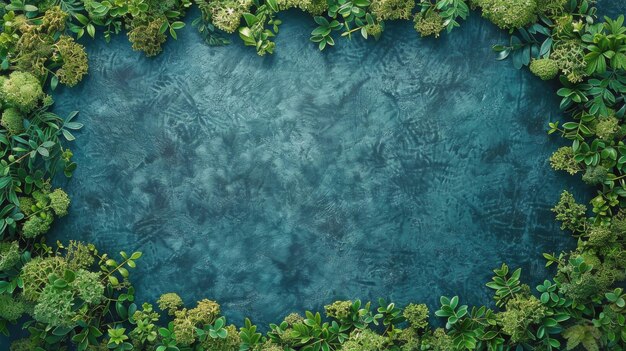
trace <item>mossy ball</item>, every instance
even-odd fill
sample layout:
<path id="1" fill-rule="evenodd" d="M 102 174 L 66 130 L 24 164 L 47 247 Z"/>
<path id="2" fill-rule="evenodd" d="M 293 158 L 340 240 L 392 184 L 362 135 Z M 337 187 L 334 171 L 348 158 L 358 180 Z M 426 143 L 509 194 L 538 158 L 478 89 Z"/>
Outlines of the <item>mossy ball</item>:
<path id="1" fill-rule="evenodd" d="M 558 65 L 556 61 L 551 59 L 536 59 L 531 62 L 530 67 L 530 71 L 534 74 L 539 77 L 543 80 L 550 80 L 554 78 L 558 75 L 559 71 Z"/>

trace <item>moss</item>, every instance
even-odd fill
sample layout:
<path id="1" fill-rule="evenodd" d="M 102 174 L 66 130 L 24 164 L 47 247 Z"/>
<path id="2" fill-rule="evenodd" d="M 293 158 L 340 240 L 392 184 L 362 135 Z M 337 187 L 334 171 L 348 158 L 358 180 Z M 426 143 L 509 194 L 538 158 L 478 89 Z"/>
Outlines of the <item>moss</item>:
<path id="1" fill-rule="evenodd" d="M 371 330 L 366 329 L 364 330 L 357 329 L 353 331 L 348 340 L 342 346 L 341 350 L 346 351 L 378 351 L 382 350 L 387 343 L 387 339 Z"/>
<path id="2" fill-rule="evenodd" d="M 129 40 L 132 44 L 132 48 L 135 50 L 144 52 L 149 57 L 158 55 L 162 50 L 162 45 L 166 40 L 165 34 L 161 33 L 160 30 L 161 26 L 165 23 L 165 19 L 161 18 L 155 18 L 146 23 L 137 24 L 128 32 Z"/>
<path id="3" fill-rule="evenodd" d="M 15 266 L 20 260 L 20 250 L 19 245 L 17 241 L 13 241 L 11 242 L 0 242 L 0 272 L 5 271 Z"/>
<path id="4" fill-rule="evenodd" d="M 485 17 L 502 29 L 514 29 L 522 27 L 535 21 L 536 19 L 537 4 L 536 0 L 477 0 L 475 3 L 482 8 L 483 17 Z"/>
<path id="5" fill-rule="evenodd" d="M 227 332 L 227 337 L 223 339 L 221 338 L 216 338 L 216 339 L 209 337 L 204 341 L 200 343 L 204 350 L 219 351 L 239 351 L 241 342 L 241 339 L 237 331 L 237 329 L 234 325 L 230 325 L 225 328 Z"/>
<path id="6" fill-rule="evenodd" d="M 304 317 L 297 313 L 292 313 L 290 314 L 284 318 L 284 321 L 288 323 L 288 325 L 292 326 L 296 324 L 301 323 L 304 321 Z"/>
<path id="7" fill-rule="evenodd" d="M 592 228 L 589 232 L 588 244 L 592 246 L 599 247 L 603 246 L 608 245 L 617 239 L 617 234 L 610 229 L 612 228 L 602 226 L 598 226 Z"/>
<path id="8" fill-rule="evenodd" d="M 71 288 L 75 291 L 79 298 L 88 304 L 97 304 L 104 299 L 104 286 L 101 282 L 100 274 L 96 272 L 91 272 L 81 269 L 76 272 L 75 280 L 70 284 Z"/>
<path id="9" fill-rule="evenodd" d="M 325 306 L 326 316 L 330 318 L 334 318 L 339 320 L 344 319 L 349 317 L 351 312 L 352 301 L 336 301 L 331 304 Z"/>
<path id="10" fill-rule="evenodd" d="M 537 9 L 538 13 L 550 16 L 555 16 L 559 15 L 564 12 L 564 7 L 568 0 L 537 0 Z"/>
<path id="11" fill-rule="evenodd" d="M 169 315 L 173 316 L 178 309 L 183 306 L 183 301 L 179 295 L 175 293 L 167 293 L 162 295 L 161 295 L 157 301 L 159 308 L 164 311 L 167 311 Z"/>
<path id="12" fill-rule="evenodd" d="M 439 37 L 440 33 L 445 29 L 444 20 L 437 12 L 433 10 L 429 10 L 424 13 L 417 13 L 414 18 L 414 27 L 417 32 L 423 37 L 430 36 Z"/>
<path id="13" fill-rule="evenodd" d="M 404 309 L 403 314 L 404 317 L 410 325 L 412 327 L 416 329 L 422 329 L 428 326 L 429 308 L 424 304 L 410 304 Z"/>
<path id="14" fill-rule="evenodd" d="M 551 59 L 547 59 L 536 59 L 532 60 L 529 68 L 532 73 L 539 77 L 543 80 L 550 80 L 556 77 L 559 72 L 559 68 L 557 62 Z"/>
<path id="15" fill-rule="evenodd" d="M 42 235 L 46 233 L 50 230 L 53 220 L 53 216 L 49 213 L 44 211 L 34 215 L 27 219 L 24 223 L 22 229 L 22 235 L 26 238 L 35 238 Z"/>
<path id="16" fill-rule="evenodd" d="M 578 204 L 571 193 L 564 191 L 561 195 L 559 202 L 552 210 L 556 215 L 556 219 L 562 222 L 561 229 L 565 230 L 569 230 L 576 233 L 584 231 L 586 220 L 585 213 L 586 215 L 586 208 L 584 205 Z"/>
<path id="17" fill-rule="evenodd" d="M 23 302 L 16 299 L 12 296 L 3 292 L 0 296 L 0 318 L 9 321 L 15 321 L 19 319 L 25 312 L 25 307 Z"/>
<path id="18" fill-rule="evenodd" d="M 87 55 L 83 46 L 75 42 L 73 38 L 66 36 L 62 36 L 56 44 L 56 48 L 58 52 L 58 57 L 61 62 L 61 67 L 55 72 L 61 83 L 71 87 L 79 83 L 88 72 L 88 60 Z"/>
<path id="19" fill-rule="evenodd" d="M 578 40 L 563 40 L 554 44 L 550 58 L 557 62 L 558 67 L 566 76 L 569 81 L 573 83 L 580 83 L 586 75 L 586 66 L 585 55 L 583 49 L 583 43 Z"/>
<path id="20" fill-rule="evenodd" d="M 9 108 L 4 110 L 1 117 L 0 124 L 12 135 L 18 135 L 24 131 L 24 117 L 22 113 L 18 109 L 14 108 Z"/>
<path id="21" fill-rule="evenodd" d="M 12 106 L 24 112 L 29 112 L 35 108 L 44 95 L 41 85 L 37 77 L 30 73 L 16 71 L 10 74 L 9 78 L 4 83 L 2 87 L 3 96 L 6 102 Z"/>
<path id="22" fill-rule="evenodd" d="M 206 14 L 206 17 L 210 18 L 215 27 L 228 33 L 233 33 L 239 28 L 243 14 L 249 12 L 254 2 L 250 0 L 216 0 L 210 1 L 204 0 L 196 1 L 202 12 Z M 297 3 L 282 2 L 279 6 L 291 6 Z"/>
<path id="23" fill-rule="evenodd" d="M 550 158 L 550 164 L 553 169 L 559 171 L 565 171 L 572 175 L 578 173 L 581 169 L 578 163 L 574 157 L 574 152 L 572 147 L 562 147 L 555 151 Z"/>
<path id="24" fill-rule="evenodd" d="M 42 19 L 42 29 L 48 33 L 53 34 L 57 32 L 64 32 L 65 28 L 66 21 L 69 15 L 58 6 L 54 6 L 45 11 L 45 13 Z"/>
<path id="25" fill-rule="evenodd" d="M 316 15 L 320 15 L 324 13 L 328 8 L 328 4 L 326 0 L 277 0 L 277 4 L 280 10 L 285 10 L 293 8 L 298 8 L 311 14 Z"/>
<path id="26" fill-rule="evenodd" d="M 446 334 L 442 328 L 437 328 L 427 339 L 425 342 L 430 348 L 428 349 L 435 351 L 449 351 L 455 349 L 454 344 L 453 338 Z"/>
<path id="27" fill-rule="evenodd" d="M 67 290 L 59 290 L 50 285 L 45 287 L 39 296 L 33 312 L 33 318 L 40 322 L 48 324 L 53 327 L 65 327 L 72 326 L 75 321 L 76 313 L 74 310 L 74 296 L 72 292 Z"/>
<path id="28" fill-rule="evenodd" d="M 50 206 L 56 215 L 60 217 L 67 215 L 70 202 L 69 196 L 61 189 L 56 189 L 48 195 L 50 202 Z"/>
<path id="29" fill-rule="evenodd" d="M 599 119 L 595 127 L 595 133 L 600 139 L 607 140 L 612 140 L 620 129 L 619 121 L 616 117 L 612 116 L 607 116 L 609 117 L 604 117 Z"/>
<path id="30" fill-rule="evenodd" d="M 379 20 L 395 20 L 402 19 L 407 20 L 411 18 L 413 8 L 415 7 L 415 0 L 371 0 L 371 3 L 369 9 L 372 13 Z"/>
<path id="31" fill-rule="evenodd" d="M 582 179 L 585 183 L 589 185 L 595 185 L 602 184 L 607 178 L 608 172 L 606 168 L 602 166 L 597 166 L 593 167 L 588 167 L 585 172 Z"/>
<path id="32" fill-rule="evenodd" d="M 29 301 L 37 301 L 42 291 L 48 283 L 48 275 L 55 274 L 58 276 L 62 276 L 67 268 L 67 262 L 63 259 L 59 257 L 49 257 L 45 258 L 37 257 L 24 265 L 21 276 L 24 284 L 23 293 L 24 298 Z"/>
<path id="33" fill-rule="evenodd" d="M 506 306 L 506 310 L 498 315 L 498 320 L 504 333 L 510 336 L 512 341 L 516 343 L 522 342 L 530 339 L 534 336 L 530 332 L 530 326 L 541 321 L 541 319 L 546 315 L 547 309 L 537 298 L 531 295 L 516 295 L 507 302 Z"/>

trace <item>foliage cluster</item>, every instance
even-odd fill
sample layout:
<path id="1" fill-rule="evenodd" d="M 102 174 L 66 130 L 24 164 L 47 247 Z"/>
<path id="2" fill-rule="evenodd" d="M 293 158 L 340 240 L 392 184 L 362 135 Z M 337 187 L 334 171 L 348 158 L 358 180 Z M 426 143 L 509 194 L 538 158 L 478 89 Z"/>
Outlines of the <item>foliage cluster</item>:
<path id="1" fill-rule="evenodd" d="M 294 7 L 312 14 L 317 25 L 310 37 L 322 50 L 335 44 L 335 35 L 380 38 L 388 20 L 411 20 L 421 36 L 439 36 L 443 30 L 450 32 L 477 7 L 492 23 L 511 32 L 509 44 L 494 46 L 500 60 L 511 58 L 517 68 L 529 66 L 530 71 L 546 81 L 557 78 L 563 86 L 558 92 L 564 113 L 572 119 L 548 124 L 550 134 L 559 134 L 572 144 L 559 148 L 549 160 L 553 168 L 581 176 L 584 182 L 599 189 L 588 208 L 565 191 L 553 210 L 558 221 L 579 241 L 575 251 L 544 254 L 547 264 L 556 270 L 555 276 L 532 289 L 521 281 L 521 270 L 500 266 L 486 287 L 493 289 L 495 308 L 463 306 L 458 296 L 440 298 L 440 308 L 432 313 L 446 323 L 442 329 L 429 325 L 430 310 L 424 304 L 410 304 L 403 309 L 382 299 L 375 305 L 358 301 L 337 301 L 325 307 L 325 316 L 318 312 L 292 313 L 262 335 L 248 318 L 240 328 L 228 323 L 217 302 L 206 299 L 188 307 L 175 292 L 162 295 L 156 307 L 148 303 L 137 305 L 128 274 L 142 254 L 121 252 L 119 260 L 98 252 L 94 246 L 78 242 L 48 246 L 42 238 L 56 218 L 66 215 L 71 201 L 63 190 L 51 188 L 51 179 L 60 171 L 69 178 L 77 167 L 64 143 L 75 139 L 72 132 L 81 128 L 74 112 L 64 119 L 49 111 L 54 100 L 47 94 L 59 84 L 77 85 L 88 71 L 87 54 L 78 40 L 86 34 L 95 38 L 99 29 L 106 40 L 125 28 L 133 48 L 151 56 L 159 53 L 168 35 L 175 39 L 184 24 L 181 20 L 192 0 L 0 0 L 0 112 L 0 332 L 8 333 L 8 324 L 21 322 L 30 336 L 14 342 L 10 350 L 61 350 L 74 347 L 79 350 L 236 351 L 303 351 L 532 350 L 626 350 L 626 294 L 620 286 L 626 277 L 626 129 L 622 123 L 626 110 L 626 29 L 623 16 L 597 23 L 594 3 L 584 0 L 194 0 L 203 15 L 193 23 L 209 45 L 227 44 L 228 40 L 222 33 L 238 33 L 245 45 L 253 46 L 260 55 L 271 54 L 276 48 L 273 40 L 281 24 L 279 12 Z"/>

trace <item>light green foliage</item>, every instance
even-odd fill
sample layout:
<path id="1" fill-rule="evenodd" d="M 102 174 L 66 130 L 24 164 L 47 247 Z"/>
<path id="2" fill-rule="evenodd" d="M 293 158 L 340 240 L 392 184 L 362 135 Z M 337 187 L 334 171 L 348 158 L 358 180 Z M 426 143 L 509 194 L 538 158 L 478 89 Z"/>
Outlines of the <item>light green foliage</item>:
<path id="1" fill-rule="evenodd" d="M 424 343 L 429 346 L 431 350 L 436 351 L 447 351 L 455 349 L 454 342 L 452 338 L 446 334 L 445 330 L 441 328 L 437 328 L 432 334 L 428 336 Z"/>
<path id="2" fill-rule="evenodd" d="M 444 23 L 444 19 L 440 16 L 438 12 L 434 10 L 429 10 L 422 13 L 415 14 L 414 19 L 414 27 L 417 32 L 423 37 L 430 36 L 439 37 L 440 34 L 446 27 Z"/>
<path id="3" fill-rule="evenodd" d="M 505 334 L 510 335 L 512 341 L 516 343 L 531 339 L 533 336 L 530 329 L 530 325 L 538 323 L 546 315 L 547 309 L 535 296 L 521 294 L 513 297 L 507 302 L 505 311 L 498 314 L 498 322 L 502 325 L 502 329 Z"/>
<path id="4" fill-rule="evenodd" d="M 573 350 L 580 345 L 587 351 L 599 351 L 599 340 L 601 336 L 600 331 L 596 327 L 589 325 L 575 325 L 563 331 L 563 336 L 567 341 L 566 350 Z"/>
<path id="5" fill-rule="evenodd" d="M 48 283 L 48 275 L 53 274 L 62 277 L 67 267 L 67 262 L 59 257 L 48 257 L 44 258 L 38 257 L 24 265 L 21 276 L 24 282 L 23 295 L 28 301 L 37 301 L 42 291 Z"/>
<path id="6" fill-rule="evenodd" d="M 162 295 L 161 295 L 157 301 L 159 308 L 164 311 L 167 311 L 169 315 L 173 316 L 178 309 L 183 306 L 183 301 L 179 295 L 175 293 L 167 293 Z"/>
<path id="7" fill-rule="evenodd" d="M 560 41 L 553 46 L 550 58 L 557 62 L 559 68 L 571 83 L 576 83 L 580 82 L 587 76 L 586 69 L 587 65 L 585 61 L 585 55 L 583 49 L 583 42 L 573 39 L 571 40 L 564 40 Z"/>
<path id="8" fill-rule="evenodd" d="M 550 16 L 555 16 L 564 13 L 564 7 L 568 0 L 537 0 L 537 8 L 538 12 Z"/>
<path id="9" fill-rule="evenodd" d="M 320 15 L 325 12 L 328 8 L 328 4 L 326 0 L 277 0 L 277 4 L 281 10 L 285 10 L 293 8 L 298 8 L 311 14 L 316 15 Z"/>
<path id="10" fill-rule="evenodd" d="M 548 58 L 544 59 L 536 59 L 532 60 L 529 67 L 531 72 L 543 80 L 551 80 L 557 76 L 559 72 L 559 68 L 557 62 L 551 59 Z"/>
<path id="11" fill-rule="evenodd" d="M 336 301 L 331 304 L 325 306 L 326 316 L 332 318 L 339 319 L 339 320 L 347 318 L 350 314 L 351 311 L 352 301 Z"/>
<path id="12" fill-rule="evenodd" d="M 412 328 L 402 329 L 399 333 L 394 334 L 394 338 L 395 344 L 400 344 L 400 351 L 416 351 L 420 350 L 421 343 L 416 329 Z"/>
<path id="13" fill-rule="evenodd" d="M 242 15 L 245 13 L 249 12 L 253 2 L 250 0 L 221 0 L 205 1 L 197 1 L 201 11 L 206 12 L 210 17 L 215 27 L 228 33 L 233 33 L 239 28 Z"/>
<path id="14" fill-rule="evenodd" d="M 234 325 L 230 325 L 225 327 L 228 335 L 224 338 L 215 338 L 209 337 L 204 340 L 200 344 L 205 350 L 224 351 L 238 351 L 241 343 L 241 339 L 237 331 L 237 329 Z"/>
<path id="15" fill-rule="evenodd" d="M 612 116 L 604 117 L 599 119 L 596 125 L 595 132 L 597 136 L 601 139 L 606 140 L 611 140 L 615 137 L 616 133 L 620 130 L 619 121 L 616 117 Z"/>
<path id="16" fill-rule="evenodd" d="M 65 248 L 66 252 L 64 256 L 66 262 L 69 269 L 76 271 L 82 269 L 89 269 L 93 264 L 95 260 L 94 253 L 95 249 L 92 245 L 86 244 L 82 242 L 72 240 Z"/>
<path id="17" fill-rule="evenodd" d="M 162 50 L 162 45 L 166 40 L 166 35 L 160 32 L 160 28 L 166 21 L 162 18 L 156 18 L 144 23 L 135 25 L 132 30 L 128 32 L 129 41 L 132 43 L 132 48 L 135 50 L 144 52 L 148 57 L 158 55 Z"/>
<path id="18" fill-rule="evenodd" d="M 26 238 L 34 238 L 42 235 L 46 233 L 50 230 L 51 225 L 53 221 L 53 216 L 48 212 L 44 211 L 32 216 L 25 221 L 22 230 L 22 235 Z"/>
<path id="19" fill-rule="evenodd" d="M 41 343 L 39 341 L 32 338 L 22 338 L 24 339 L 19 339 L 12 342 L 10 347 L 10 351 L 30 351 L 37 350 L 38 347 L 41 347 Z"/>
<path id="20" fill-rule="evenodd" d="M 284 318 L 284 321 L 288 323 L 288 325 L 292 326 L 295 324 L 301 323 L 304 321 L 304 317 L 297 313 L 291 313 Z"/>
<path id="21" fill-rule="evenodd" d="M 70 202 L 69 196 L 61 189 L 56 189 L 48 195 L 50 202 L 50 206 L 56 215 L 60 217 L 67 215 Z"/>
<path id="22" fill-rule="evenodd" d="M 9 79 L 6 79 L 2 87 L 2 95 L 7 103 L 12 106 L 25 112 L 28 112 L 34 109 L 44 95 L 41 84 L 35 76 L 29 73 L 16 71 L 10 74 Z"/>
<path id="23" fill-rule="evenodd" d="M 25 307 L 22 301 L 17 300 L 12 296 L 8 294 L 4 293 L 0 293 L 0 320 L 3 319 L 9 321 L 15 321 L 19 319 L 25 312 Z"/>
<path id="24" fill-rule="evenodd" d="M 413 8 L 415 7 L 415 0 L 371 0 L 370 9 L 371 13 L 376 16 L 378 20 L 395 20 L 402 19 L 407 20 L 411 18 Z"/>
<path id="25" fill-rule="evenodd" d="M 17 135 L 23 132 L 24 128 L 23 124 L 24 118 L 23 114 L 18 109 L 14 108 L 8 108 L 2 112 L 2 116 L 0 122 L 1 125 L 12 135 Z"/>
<path id="26" fill-rule="evenodd" d="M 150 343 L 155 341 L 157 337 L 157 328 L 155 324 L 159 319 L 160 315 L 153 310 L 153 306 L 145 302 L 142 306 L 142 310 L 138 310 L 132 315 L 133 322 L 136 326 L 130 333 L 130 337 L 140 345 L 144 345 L 146 343 Z"/>
<path id="27" fill-rule="evenodd" d="M 403 311 L 403 315 L 412 328 L 418 329 L 422 329 L 428 327 L 429 308 L 424 304 L 408 304 Z"/>
<path id="28" fill-rule="evenodd" d="M 586 208 L 583 204 L 578 204 L 571 193 L 564 191 L 561 195 L 559 202 L 552 210 L 556 215 L 556 219 L 561 222 L 561 229 L 575 232 L 584 232 L 586 224 Z"/>
<path id="29" fill-rule="evenodd" d="M 213 323 L 218 318 L 220 311 L 220 306 L 214 301 L 205 299 L 198 302 L 197 307 L 190 309 L 184 309 L 175 311 L 175 317 L 173 323 L 173 330 L 178 342 L 183 345 L 192 345 L 196 340 L 196 328 L 202 327 L 204 325 Z"/>
<path id="30" fill-rule="evenodd" d="M 357 329 L 351 334 L 349 338 L 342 346 L 341 350 L 346 351 L 376 351 L 383 350 L 387 342 L 386 338 L 370 330 L 361 330 Z"/>
<path id="31" fill-rule="evenodd" d="M 70 285 L 71 288 L 81 300 L 88 304 L 99 304 L 104 298 L 104 286 L 101 282 L 100 274 L 96 272 L 91 272 L 81 269 L 76 272 L 75 280 Z"/>
<path id="32" fill-rule="evenodd" d="M 608 172 L 605 167 L 601 166 L 597 166 L 593 167 L 588 167 L 584 174 L 582 180 L 587 184 L 591 185 L 595 185 L 602 184 L 607 178 Z"/>
<path id="33" fill-rule="evenodd" d="M 19 245 L 17 241 L 13 241 L 11 242 L 0 242 L 0 272 L 7 270 L 15 266 L 20 260 L 20 252 Z"/>
<path id="34" fill-rule="evenodd" d="M 513 29 L 522 27 L 536 20 L 537 3 L 536 0 L 476 0 L 475 3 L 482 8 L 482 15 L 501 28 L 506 29 Z"/>
<path id="35" fill-rule="evenodd" d="M 66 21 L 69 15 L 58 6 L 55 6 L 48 9 L 45 13 L 42 19 L 42 25 L 41 23 L 42 30 L 50 34 L 53 34 L 57 32 L 61 32 L 65 29 Z"/>
<path id="36" fill-rule="evenodd" d="M 572 175 L 577 173 L 582 169 L 578 163 L 575 159 L 574 151 L 573 151 L 572 147 L 564 146 L 555 151 L 550 158 L 550 164 L 553 169 L 559 171 L 565 171 Z"/>
<path id="37" fill-rule="evenodd" d="M 68 36 L 61 36 L 55 45 L 58 53 L 56 57 L 56 61 L 61 63 L 61 67 L 55 72 L 61 83 L 71 87 L 79 83 L 88 72 L 88 62 L 87 55 L 83 46 L 75 42 L 74 39 Z"/>
<path id="38" fill-rule="evenodd" d="M 75 322 L 77 314 L 74 310 L 74 296 L 71 291 L 58 289 L 50 285 L 47 285 L 38 297 L 34 310 L 33 317 L 37 321 L 48 324 L 54 327 L 60 326 L 65 327 L 72 326 Z"/>

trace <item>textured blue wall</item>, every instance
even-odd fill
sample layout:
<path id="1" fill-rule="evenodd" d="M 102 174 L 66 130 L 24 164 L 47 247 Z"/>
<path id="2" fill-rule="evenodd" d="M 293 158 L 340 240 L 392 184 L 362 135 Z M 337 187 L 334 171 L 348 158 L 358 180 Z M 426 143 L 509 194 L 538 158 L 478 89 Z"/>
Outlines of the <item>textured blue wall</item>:
<path id="1" fill-rule="evenodd" d="M 73 148 L 79 168 L 66 187 L 73 200 L 71 214 L 56 226 L 53 239 L 80 239 L 96 243 L 103 251 L 140 250 L 145 253 L 133 278 L 142 300 L 154 301 L 160 293 L 174 291 L 190 302 L 206 297 L 220 301 L 229 319 L 239 324 L 244 314 L 263 324 L 304 308 L 317 308 L 335 299 L 388 297 L 401 303 L 421 300 L 435 307 L 439 295 L 459 294 L 464 302 L 482 304 L 491 302 L 491 293 L 484 285 L 493 269 L 504 261 L 524 268 L 523 278 L 534 283 L 548 277 L 540 254 L 572 246 L 575 242 L 559 230 L 550 210 L 562 189 L 570 189 L 576 181 L 551 171 L 547 159 L 560 142 L 546 135 L 547 121 L 559 118 L 555 86 L 514 68 L 510 62 L 496 62 L 490 46 L 507 41 L 507 35 L 475 16 L 460 29 L 437 40 L 419 38 L 408 23 L 391 23 L 380 42 L 340 41 L 336 48 L 320 53 L 308 39 L 314 21 L 296 11 L 284 14 L 275 56 L 261 58 L 240 43 L 218 48 L 205 46 L 191 27 L 182 32 L 178 41 L 169 41 L 163 54 L 152 60 L 132 51 L 124 35 L 115 38 L 109 46 L 100 41 L 88 44 L 91 69 L 88 77 L 80 86 L 55 94 L 59 111 L 81 110 L 80 121 L 86 124 Z M 610 10 L 617 13 L 624 5 L 614 0 Z"/>

